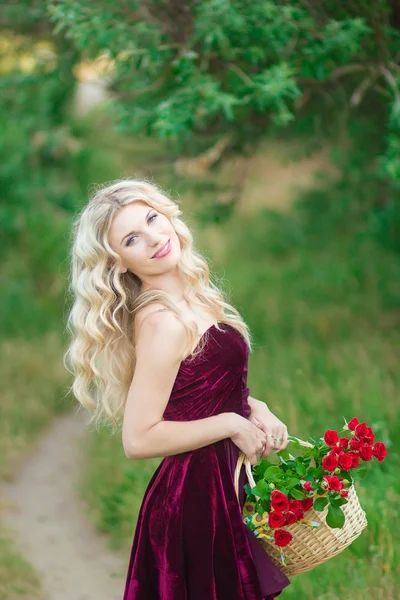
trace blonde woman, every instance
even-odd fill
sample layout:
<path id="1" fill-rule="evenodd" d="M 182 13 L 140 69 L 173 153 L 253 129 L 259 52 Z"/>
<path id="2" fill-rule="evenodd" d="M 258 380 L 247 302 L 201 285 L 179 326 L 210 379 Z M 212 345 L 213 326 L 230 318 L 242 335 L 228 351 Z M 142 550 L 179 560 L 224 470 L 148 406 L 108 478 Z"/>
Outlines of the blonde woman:
<path id="1" fill-rule="evenodd" d="M 207 263 L 194 247 L 192 234 L 183 220 L 179 205 L 154 184 L 141 180 L 122 180 L 97 190 L 75 221 L 71 283 L 74 299 L 68 323 L 73 336 L 66 354 L 66 364 L 74 375 L 72 390 L 80 404 L 92 414 L 91 422 L 112 423 L 115 431 L 121 431 L 123 447 L 128 460 L 163 457 L 145 492 L 134 534 L 123 600 L 272 600 L 290 581 L 272 562 L 254 535 L 242 521 L 241 512 L 245 497 L 246 472 L 242 466 L 239 484 L 239 503 L 235 492 L 233 477 L 239 453 L 243 451 L 254 465 L 274 448 L 278 451 L 287 447 L 287 428 L 263 403 L 251 397 L 247 385 L 248 356 L 251 346 L 248 329 L 237 310 L 227 302 L 221 290 L 210 279 Z"/>

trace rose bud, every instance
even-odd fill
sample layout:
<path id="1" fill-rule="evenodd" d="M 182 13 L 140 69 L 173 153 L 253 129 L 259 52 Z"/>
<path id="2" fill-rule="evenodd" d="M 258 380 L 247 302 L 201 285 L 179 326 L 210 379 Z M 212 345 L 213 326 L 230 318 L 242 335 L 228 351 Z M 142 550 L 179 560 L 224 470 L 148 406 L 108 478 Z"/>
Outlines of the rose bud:
<path id="1" fill-rule="evenodd" d="M 286 495 L 278 490 L 274 490 L 271 495 L 271 506 L 275 509 L 281 511 L 287 510 L 289 505 L 288 499 Z"/>
<path id="2" fill-rule="evenodd" d="M 302 508 L 299 508 L 295 513 L 296 519 L 299 520 L 303 519 L 304 517 L 304 512 Z"/>
<path id="3" fill-rule="evenodd" d="M 312 486 L 311 488 L 312 482 L 310 481 L 305 481 L 303 485 L 303 487 L 306 491 L 311 492 L 312 490 Z"/>
<path id="4" fill-rule="evenodd" d="M 269 483 L 268 487 L 270 488 L 268 489 L 274 490 L 276 486 L 275 485 L 275 484 L 271 482 L 272 483 Z"/>
<path id="5" fill-rule="evenodd" d="M 359 457 L 358 453 L 354 452 L 349 452 L 348 451 L 347 456 L 351 456 L 353 463 L 351 468 L 357 468 L 359 465 Z"/>
<path id="6" fill-rule="evenodd" d="M 302 508 L 301 502 L 298 500 L 290 500 L 289 503 L 289 510 L 295 513 L 300 509 Z"/>
<path id="7" fill-rule="evenodd" d="M 373 454 L 373 450 L 371 446 L 365 445 L 360 448 L 359 453 L 360 458 L 365 461 L 370 461 L 372 458 Z"/>
<path id="8" fill-rule="evenodd" d="M 373 451 L 373 455 L 377 458 L 379 462 L 382 462 L 387 455 L 387 451 L 386 447 L 384 443 L 380 441 L 377 441 L 374 446 Z"/>
<path id="9" fill-rule="evenodd" d="M 342 469 L 347 471 L 352 468 L 353 464 L 353 457 L 349 455 L 351 454 L 349 453 L 344 453 L 339 457 L 338 462 L 339 460 L 339 465 Z"/>
<path id="10" fill-rule="evenodd" d="M 359 450 L 362 444 L 362 442 L 356 438 L 353 438 L 350 442 L 350 449 L 353 450 Z"/>
<path id="11" fill-rule="evenodd" d="M 338 456 L 342 454 L 343 454 L 343 449 L 339 446 L 334 446 L 336 447 L 332 447 L 331 451 L 328 453 L 332 455 L 336 455 Z"/>
<path id="12" fill-rule="evenodd" d="M 285 523 L 286 525 L 290 525 L 296 523 L 296 517 L 295 513 L 291 511 L 287 511 L 285 514 Z"/>
<path id="13" fill-rule="evenodd" d="M 371 427 L 367 427 L 367 431 L 363 436 L 362 441 L 367 444 L 372 445 L 374 441 L 374 433 Z"/>
<path id="14" fill-rule="evenodd" d="M 311 509 L 314 503 L 314 499 L 312 498 L 305 498 L 300 501 L 304 512 L 306 512 Z"/>
<path id="15" fill-rule="evenodd" d="M 330 491 L 339 491 L 343 488 L 343 484 L 340 479 L 336 476 L 324 476 L 324 479 L 328 482 Z"/>
<path id="16" fill-rule="evenodd" d="M 356 426 L 357 426 L 359 422 L 357 418 L 354 417 L 349 421 L 348 426 L 349 430 L 354 431 Z"/>
<path id="17" fill-rule="evenodd" d="M 360 439 L 366 434 L 367 434 L 368 429 L 366 423 L 364 422 L 358 424 L 355 429 L 355 435 Z"/>
<path id="18" fill-rule="evenodd" d="M 285 518 L 282 512 L 278 511 L 274 511 L 270 512 L 268 516 L 268 525 L 270 528 L 274 528 L 281 527 L 285 522 Z"/>
<path id="19" fill-rule="evenodd" d="M 278 546 L 283 547 L 287 546 L 291 541 L 293 537 L 291 533 L 287 531 L 277 529 L 274 533 L 274 538 L 275 542 Z"/>
<path id="20" fill-rule="evenodd" d="M 349 445 L 349 439 L 347 437 L 343 437 L 339 439 L 339 444 L 340 448 L 347 448 Z"/>
<path id="21" fill-rule="evenodd" d="M 349 493 L 347 490 L 341 490 L 340 492 L 340 496 L 343 497 L 348 497 Z"/>
<path id="22" fill-rule="evenodd" d="M 333 471 L 337 468 L 338 462 L 337 457 L 332 455 L 328 455 L 323 459 L 322 464 L 322 468 L 327 471 Z"/>
<path id="23" fill-rule="evenodd" d="M 338 433 L 334 430 L 327 430 L 324 435 L 324 440 L 327 446 L 334 446 L 338 443 L 339 439 Z"/>

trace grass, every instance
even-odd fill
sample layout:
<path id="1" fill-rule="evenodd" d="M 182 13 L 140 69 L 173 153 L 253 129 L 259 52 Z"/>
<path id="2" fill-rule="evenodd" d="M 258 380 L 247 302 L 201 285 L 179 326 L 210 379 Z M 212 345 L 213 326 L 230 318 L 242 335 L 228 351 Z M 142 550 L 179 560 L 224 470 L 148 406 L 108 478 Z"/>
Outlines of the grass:
<path id="1" fill-rule="evenodd" d="M 64 390 L 67 384 L 66 375 L 61 359 L 62 350 L 61 337 L 54 332 L 33 340 L 18 338 L 3 341 L 0 347 L 0 375 L 2 383 L 1 415 L 0 424 L 0 478 L 9 480 L 20 463 L 28 453 L 34 452 L 35 444 L 41 433 L 51 422 L 54 416 L 68 410 L 70 403 L 63 398 Z M 25 560 L 13 538 L 13 532 L 5 528 L 0 521 L 0 600 L 14 600 L 21 597 L 26 600 L 43 597 L 40 581 L 32 566 Z"/>
<path id="2" fill-rule="evenodd" d="M 0 525 L 0 600 L 13 600 L 22 596 L 26 600 L 37 600 L 43 598 L 41 586 L 39 579 L 32 567 L 23 558 L 16 546 L 14 541 L 12 532 Z"/>
<path id="3" fill-rule="evenodd" d="M 254 349 L 249 361 L 249 384 L 251 395 L 263 400 L 286 423 L 291 434 L 304 438 L 341 425 L 344 417 L 356 416 L 372 425 L 380 438 L 387 443 L 389 455 L 383 464 L 374 463 L 372 473 L 357 486 L 360 499 L 370 525 L 351 546 L 336 558 L 308 573 L 295 578 L 282 595 L 283 600 L 306 597 L 315 600 L 396 598 L 400 581 L 399 564 L 399 535 L 395 526 L 399 517 L 398 446 L 400 375 L 398 371 L 400 271 L 397 256 L 385 252 L 367 235 L 350 227 L 319 230 L 318 218 L 311 228 L 305 228 L 297 212 L 280 213 L 261 209 L 247 213 L 242 204 L 240 212 L 214 205 L 214 196 L 226 187 L 220 183 L 218 168 L 201 180 L 176 178 L 159 148 L 110 135 L 101 129 L 95 133 L 97 143 L 120 164 L 119 174 L 153 177 L 167 189 L 180 192 L 179 199 L 200 247 L 209 259 L 211 270 L 220 277 L 232 301 L 249 324 L 253 335 Z M 62 339 L 55 331 L 44 336 L 14 337 L 0 345 L 0 370 L 3 386 L 0 432 L 0 477 L 9 478 L 24 455 L 32 450 L 40 432 L 50 423 L 54 415 L 69 409 L 71 401 L 63 397 L 67 377 L 61 363 Z M 81 486 L 90 518 L 100 530 L 108 533 L 111 546 L 128 552 L 143 494 L 150 478 L 161 459 L 129 462 L 123 453 L 121 440 L 103 431 L 88 436 Z M 18 553 L 8 532 L 1 531 L 0 544 L 1 600 L 40 596 L 39 583 L 32 570 Z M 90 124 L 82 122 L 83 133 L 90 140 Z M 26 293 L 18 292 L 19 305 L 26 306 Z M 103 177 L 112 178 L 113 165 Z M 245 194 L 252 195 L 251 185 L 247 185 Z M 87 164 L 87 172 L 93 173 L 93 164 Z M 108 146 L 102 144 L 102 135 L 108 139 Z M 14 300 L 10 302 L 9 315 L 13 312 Z"/>

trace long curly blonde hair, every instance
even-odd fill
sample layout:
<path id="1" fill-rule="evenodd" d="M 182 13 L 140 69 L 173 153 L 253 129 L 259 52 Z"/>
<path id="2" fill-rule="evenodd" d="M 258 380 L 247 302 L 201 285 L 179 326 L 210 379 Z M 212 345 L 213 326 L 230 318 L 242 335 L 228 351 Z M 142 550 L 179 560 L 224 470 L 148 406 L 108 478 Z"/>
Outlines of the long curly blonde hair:
<path id="1" fill-rule="evenodd" d="M 185 328 L 188 335 L 187 354 L 193 358 L 203 350 L 207 335 L 202 335 L 199 342 L 196 323 L 184 318 L 181 310 L 166 292 L 159 290 L 141 290 L 142 281 L 130 270 L 122 274 L 120 256 L 112 250 L 108 240 L 108 235 L 113 218 L 122 207 L 139 200 L 143 201 L 169 219 L 178 236 L 181 248 L 181 257 L 177 266 L 185 282 L 184 297 L 206 308 L 216 319 L 218 328 L 221 323 L 230 324 L 243 335 L 251 351 L 251 339 L 249 330 L 237 310 L 226 301 L 222 291 L 211 280 L 208 266 L 204 258 L 195 250 L 191 232 L 181 218 L 182 213 L 177 202 L 168 197 L 158 186 L 146 180 L 125 179 L 97 188 L 92 196 L 74 221 L 72 231 L 70 282 L 69 289 L 72 295 L 72 306 L 67 319 L 67 330 L 72 336 L 64 357 L 64 365 L 74 376 L 73 382 L 68 391 L 72 392 L 82 407 L 91 414 L 90 423 L 101 424 L 111 424 L 114 431 L 120 427 L 126 400 L 136 363 L 134 318 L 137 311 L 153 303 L 161 304 L 174 312 Z"/>

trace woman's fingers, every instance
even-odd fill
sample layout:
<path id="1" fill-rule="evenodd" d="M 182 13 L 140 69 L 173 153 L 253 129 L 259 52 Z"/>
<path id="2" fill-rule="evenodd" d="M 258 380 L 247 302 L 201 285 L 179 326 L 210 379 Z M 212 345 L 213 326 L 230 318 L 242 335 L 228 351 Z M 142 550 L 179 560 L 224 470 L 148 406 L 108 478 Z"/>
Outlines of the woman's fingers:
<path id="1" fill-rule="evenodd" d="M 277 447 L 277 451 L 285 450 L 288 444 L 288 432 L 286 426 L 284 426 L 277 437 L 281 438 L 281 440 L 279 444 L 279 447 Z"/>

